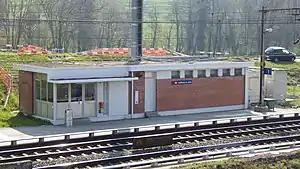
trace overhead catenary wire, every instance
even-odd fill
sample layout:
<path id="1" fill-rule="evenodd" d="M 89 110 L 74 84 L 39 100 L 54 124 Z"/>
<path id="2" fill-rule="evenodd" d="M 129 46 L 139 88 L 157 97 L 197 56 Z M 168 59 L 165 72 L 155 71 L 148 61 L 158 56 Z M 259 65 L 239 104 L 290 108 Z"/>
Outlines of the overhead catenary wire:
<path id="1" fill-rule="evenodd" d="M 0 19 L 0 21 L 5 22 L 12 22 L 16 21 L 23 22 L 32 22 L 36 23 L 41 22 L 50 22 L 69 23 L 80 23 L 99 24 L 103 23 L 106 24 L 118 23 L 121 24 L 129 24 L 140 23 L 138 22 L 119 20 L 77 20 L 57 19 L 29 19 L 25 18 L 19 19 L 21 18 L 16 18 L 14 19 Z M 164 23 L 170 23 L 168 24 L 177 23 L 189 24 L 194 23 L 194 24 L 198 23 L 215 24 L 260 24 L 260 20 L 256 19 L 252 19 L 254 20 L 234 20 L 220 21 L 216 23 L 211 22 L 213 21 L 201 20 L 196 20 L 192 21 L 186 20 L 181 20 L 177 21 L 173 20 L 167 21 L 169 20 L 153 21 L 143 21 L 142 23 L 148 24 L 153 23 L 163 24 Z M 298 24 L 298 22 L 295 22 L 291 20 L 278 20 L 274 21 L 273 19 L 268 19 L 264 21 L 267 24 Z"/>

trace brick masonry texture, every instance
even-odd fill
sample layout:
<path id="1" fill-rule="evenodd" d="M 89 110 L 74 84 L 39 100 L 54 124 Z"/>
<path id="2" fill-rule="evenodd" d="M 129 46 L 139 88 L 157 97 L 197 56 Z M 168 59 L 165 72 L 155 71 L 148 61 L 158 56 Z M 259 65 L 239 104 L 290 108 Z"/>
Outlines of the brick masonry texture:
<path id="1" fill-rule="evenodd" d="M 134 75 L 134 77 L 139 77 L 139 80 L 135 81 L 134 82 L 134 94 L 135 96 L 135 91 L 139 91 L 139 103 L 137 104 L 134 103 L 134 113 L 144 113 L 145 111 L 144 105 L 145 101 L 145 72 L 135 72 Z M 135 102 L 135 97 L 134 100 Z"/>
<path id="2" fill-rule="evenodd" d="M 231 106 L 236 105 L 244 105 L 245 87 L 245 76 L 235 76 L 233 77 L 215 77 L 205 78 L 183 79 L 165 79 L 157 81 L 157 111 L 168 111 L 179 110 L 192 109 L 212 107 Z M 178 85 L 172 85 L 172 81 L 176 81 L 177 80 L 192 80 L 192 84 Z"/>
<path id="3" fill-rule="evenodd" d="M 34 111 L 34 105 L 33 101 L 34 93 L 34 88 L 33 84 L 34 77 L 34 73 L 31 72 L 21 71 L 19 73 L 19 103 L 20 111 L 26 113 L 32 114 Z"/>

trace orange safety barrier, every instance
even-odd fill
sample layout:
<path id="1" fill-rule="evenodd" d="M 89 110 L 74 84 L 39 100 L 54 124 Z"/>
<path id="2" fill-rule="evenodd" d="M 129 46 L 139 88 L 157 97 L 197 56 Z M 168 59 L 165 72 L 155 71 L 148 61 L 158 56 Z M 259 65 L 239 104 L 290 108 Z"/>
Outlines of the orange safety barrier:
<path id="1" fill-rule="evenodd" d="M 23 54 L 49 54 L 49 51 L 46 50 L 41 48 L 41 47 L 36 46 L 32 45 L 23 45 L 23 48 L 22 48 L 16 53 L 20 55 Z"/>
<path id="2" fill-rule="evenodd" d="M 129 52 L 129 49 L 127 48 L 103 48 L 101 49 L 97 49 L 90 51 L 89 51 L 86 53 L 90 56 L 101 56 L 106 55 L 123 56 L 128 56 Z M 168 55 L 168 50 L 164 48 L 144 48 L 143 51 L 143 55 L 150 56 L 161 56 Z"/>
<path id="3" fill-rule="evenodd" d="M 1 67 L 0 68 L 0 78 L 4 85 L 5 85 L 7 92 L 9 91 L 12 85 L 12 76 L 8 73 Z"/>

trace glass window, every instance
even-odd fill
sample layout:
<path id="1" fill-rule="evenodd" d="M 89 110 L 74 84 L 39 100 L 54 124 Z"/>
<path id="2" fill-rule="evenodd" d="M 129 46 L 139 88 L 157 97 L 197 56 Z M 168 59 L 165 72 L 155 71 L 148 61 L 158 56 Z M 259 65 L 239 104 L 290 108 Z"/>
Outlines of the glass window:
<path id="1" fill-rule="evenodd" d="M 180 71 L 172 71 L 171 74 L 171 78 L 174 79 L 179 79 L 180 77 Z"/>
<path id="2" fill-rule="evenodd" d="M 48 83 L 48 102 L 53 102 L 53 84 L 52 83 Z"/>
<path id="3" fill-rule="evenodd" d="M 41 80 L 41 74 L 40 73 L 36 73 L 35 77 L 37 81 L 38 80 Z"/>
<path id="4" fill-rule="evenodd" d="M 41 80 L 41 100 L 46 101 L 47 101 L 47 81 L 43 80 Z"/>
<path id="5" fill-rule="evenodd" d="M 91 84 L 86 84 L 85 87 L 85 99 L 86 101 L 90 101 L 95 100 L 95 84 L 93 83 L 89 83 Z"/>
<path id="6" fill-rule="evenodd" d="M 48 109 L 47 114 L 47 118 L 52 119 L 53 119 L 53 112 L 52 111 L 48 111 L 52 109 L 49 109 L 49 105 L 50 106 L 52 107 L 53 105 L 52 104 L 48 104 L 48 108 L 47 111 Z"/>
<path id="7" fill-rule="evenodd" d="M 235 69 L 235 73 L 234 71 L 235 76 L 242 76 L 242 68 Z"/>
<path id="8" fill-rule="evenodd" d="M 185 78 L 193 78 L 193 70 L 185 70 Z"/>
<path id="9" fill-rule="evenodd" d="M 82 84 L 71 84 L 71 101 L 73 102 L 78 101 L 82 101 Z"/>
<path id="10" fill-rule="evenodd" d="M 276 49 L 278 50 L 274 50 L 273 54 L 282 54 L 282 52 L 283 54 L 282 49 Z"/>
<path id="11" fill-rule="evenodd" d="M 198 70 L 198 78 L 205 77 L 206 77 L 206 70 Z"/>
<path id="12" fill-rule="evenodd" d="M 282 50 L 284 54 L 289 54 L 290 52 L 284 49 L 285 50 Z"/>
<path id="13" fill-rule="evenodd" d="M 57 84 L 57 100 L 58 104 L 60 102 L 68 102 L 68 84 Z"/>
<path id="14" fill-rule="evenodd" d="M 41 96 L 40 92 L 41 88 L 41 84 L 39 80 L 36 80 L 35 83 L 36 87 L 35 91 L 36 99 L 38 100 L 42 99 L 40 98 Z"/>
<path id="15" fill-rule="evenodd" d="M 210 72 L 210 76 L 213 77 L 217 77 L 218 75 L 218 69 L 211 69 Z"/>
<path id="16" fill-rule="evenodd" d="M 230 69 L 223 69 L 223 76 L 230 76 Z"/>

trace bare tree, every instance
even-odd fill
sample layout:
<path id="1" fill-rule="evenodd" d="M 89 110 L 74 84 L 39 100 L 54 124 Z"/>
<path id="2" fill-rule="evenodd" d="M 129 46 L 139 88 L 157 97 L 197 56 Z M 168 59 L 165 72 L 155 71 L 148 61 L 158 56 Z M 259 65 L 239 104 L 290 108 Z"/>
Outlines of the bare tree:
<path id="1" fill-rule="evenodd" d="M 158 39 L 157 37 L 159 33 L 159 24 L 157 23 L 159 19 L 157 8 L 157 5 L 155 4 L 153 4 L 151 8 L 150 17 L 149 15 L 150 20 L 152 23 L 150 24 L 151 34 L 152 34 L 151 47 L 152 48 L 156 47 L 156 46 Z"/>
<path id="2" fill-rule="evenodd" d="M 176 52 L 181 52 L 183 49 L 183 44 L 182 40 L 183 34 L 181 22 L 181 17 L 182 19 L 180 8 L 180 1 L 178 0 L 173 0 L 172 5 L 172 12 L 174 19 L 172 21 L 174 22 L 176 29 L 176 36 L 175 34 L 176 38 Z"/>

